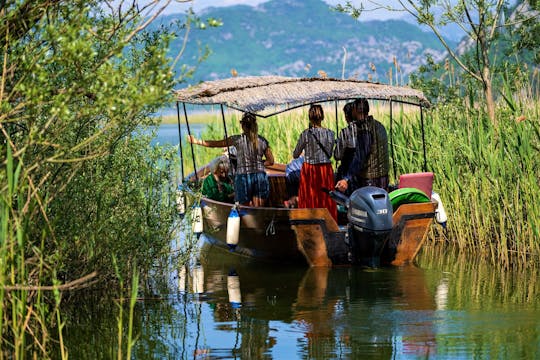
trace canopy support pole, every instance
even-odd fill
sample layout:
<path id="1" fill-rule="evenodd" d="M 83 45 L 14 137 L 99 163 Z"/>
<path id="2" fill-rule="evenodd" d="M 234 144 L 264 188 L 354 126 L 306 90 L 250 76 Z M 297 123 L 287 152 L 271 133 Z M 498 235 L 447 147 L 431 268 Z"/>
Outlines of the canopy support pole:
<path id="1" fill-rule="evenodd" d="M 423 110 L 423 106 L 420 106 L 420 112 L 421 126 L 422 138 L 423 154 L 424 160 L 423 167 L 423 171 L 426 172 L 427 172 L 427 167 L 426 148 L 425 138 L 424 123 Z M 429 196 L 431 196 L 431 194 L 426 194 Z"/>
<path id="2" fill-rule="evenodd" d="M 177 100 L 176 104 L 177 116 L 178 129 L 179 139 L 179 153 L 180 159 L 181 179 L 181 183 L 183 183 L 185 179 L 184 172 L 183 156 L 182 143 L 181 119 L 180 114 L 179 103 Z"/>
<path id="3" fill-rule="evenodd" d="M 192 158 L 194 170 L 195 178 L 198 183 L 198 176 L 196 164 L 195 159 L 193 143 L 190 143 Z M 186 105 L 187 104 L 183 103 L 183 109 L 186 122 L 187 132 L 188 130 L 188 135 L 192 136 L 190 128 L 187 114 Z"/>
<path id="4" fill-rule="evenodd" d="M 335 104 L 335 115 L 336 133 L 336 142 L 339 135 L 339 131 L 338 116 L 338 102 L 336 99 Z M 338 162 L 336 160 L 335 166 L 336 164 L 336 167 L 334 171 L 334 173 L 337 173 L 338 166 Z M 329 160 L 331 160 L 330 158 Z"/>
<path id="5" fill-rule="evenodd" d="M 338 102 L 336 99 L 335 104 L 335 113 L 336 129 L 336 134 L 337 136 L 339 131 L 338 116 Z"/>
<path id="6" fill-rule="evenodd" d="M 223 104 L 220 105 L 220 106 L 222 118 L 223 125 L 224 127 L 225 139 L 227 139 L 228 138 L 227 129 L 225 118 L 224 109 Z M 227 152 L 229 148 L 227 146 Z"/>
<path id="7" fill-rule="evenodd" d="M 220 104 L 222 119 L 224 129 L 225 139 L 228 139 L 228 136 L 226 123 L 225 119 L 224 108 L 223 104 Z M 230 162 L 230 148 L 231 147 L 227 146 L 227 155 Z M 231 169 L 234 171 L 235 171 L 235 169 Z M 233 168 L 232 165 L 231 168 Z"/>
<path id="8" fill-rule="evenodd" d="M 398 180 L 397 178 L 397 174 L 395 156 L 394 150 L 393 133 L 393 99 L 390 99 L 390 133 L 391 149 L 391 153 L 393 169 L 393 176 L 396 182 Z"/>

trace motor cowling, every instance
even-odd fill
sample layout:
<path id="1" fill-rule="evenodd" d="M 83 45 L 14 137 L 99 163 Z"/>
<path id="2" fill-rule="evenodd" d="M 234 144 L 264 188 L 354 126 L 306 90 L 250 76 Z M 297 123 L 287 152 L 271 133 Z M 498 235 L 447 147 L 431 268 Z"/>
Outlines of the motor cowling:
<path id="1" fill-rule="evenodd" d="M 393 209 L 388 194 L 384 189 L 375 187 L 364 187 L 357 190 L 350 196 L 348 206 L 348 219 L 349 223 L 348 232 L 348 237 L 351 253 L 351 260 L 353 264 L 374 268 L 380 267 L 381 261 L 381 255 L 385 245 L 392 230 L 393 220 Z"/>
<path id="2" fill-rule="evenodd" d="M 392 206 L 387 192 L 382 188 L 367 186 L 358 189 L 350 196 L 347 215 L 349 222 L 357 231 L 366 232 L 377 234 L 389 232 L 392 228 L 393 222 L 392 218 L 393 214 Z"/>

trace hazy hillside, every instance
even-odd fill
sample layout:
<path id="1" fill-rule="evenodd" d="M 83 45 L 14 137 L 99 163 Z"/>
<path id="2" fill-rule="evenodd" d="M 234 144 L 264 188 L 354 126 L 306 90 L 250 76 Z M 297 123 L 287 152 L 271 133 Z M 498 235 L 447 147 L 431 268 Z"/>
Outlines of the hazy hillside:
<path id="1" fill-rule="evenodd" d="M 199 15 L 203 18 L 212 17 L 223 21 L 223 26 L 202 31 L 193 31 L 182 62 L 191 65 L 195 63 L 201 45 L 208 45 L 212 53 L 196 72 L 193 81 L 230 77 L 232 68 L 241 76 L 246 75 L 274 74 L 292 76 L 315 76 L 321 70 L 331 77 L 342 77 L 344 47 L 347 52 L 345 76 L 384 82 L 388 82 L 389 71 L 392 67 L 392 78 L 396 82 L 395 58 L 399 66 L 398 82 L 403 79 L 425 61 L 429 53 L 437 60 L 444 57 L 444 50 L 430 33 L 423 32 L 416 26 L 405 21 L 397 20 L 360 22 L 347 15 L 333 11 L 321 0 L 273 0 L 257 7 L 241 6 L 208 9 Z M 165 23 L 172 22 L 182 14 L 163 17 L 161 21 Z M 181 47 L 181 38 L 171 45 L 175 51 Z"/>

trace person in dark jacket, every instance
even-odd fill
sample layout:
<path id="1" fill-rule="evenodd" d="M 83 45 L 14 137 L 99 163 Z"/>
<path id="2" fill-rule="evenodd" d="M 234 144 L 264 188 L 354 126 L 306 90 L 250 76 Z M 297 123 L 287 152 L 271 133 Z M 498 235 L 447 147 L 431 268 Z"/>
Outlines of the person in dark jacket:
<path id="1" fill-rule="evenodd" d="M 361 187 L 368 186 L 375 186 L 388 190 L 389 157 L 388 152 L 388 143 L 387 132 L 383 125 L 369 114 L 369 104 L 366 99 L 361 98 L 354 101 L 353 112 L 353 116 L 357 122 L 357 141 L 354 155 L 346 175 L 342 179 L 337 182 L 336 187 L 339 191 L 351 194 L 355 190 Z"/>
<path id="2" fill-rule="evenodd" d="M 353 116 L 353 109 L 354 103 L 350 102 L 345 104 L 343 110 L 347 126 L 340 131 L 339 133 L 334 151 L 334 158 L 340 162 L 336 172 L 336 181 L 343 179 L 345 175 L 347 175 L 349 167 L 354 156 L 357 140 L 357 124 Z"/>

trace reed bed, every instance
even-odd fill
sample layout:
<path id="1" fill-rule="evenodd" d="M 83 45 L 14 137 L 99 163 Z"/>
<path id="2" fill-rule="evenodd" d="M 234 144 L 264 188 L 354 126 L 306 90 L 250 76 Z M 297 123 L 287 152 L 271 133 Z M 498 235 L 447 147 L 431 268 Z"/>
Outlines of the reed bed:
<path id="1" fill-rule="evenodd" d="M 31 224 L 24 220 L 24 207 L 34 208 L 38 206 L 34 198 L 27 199 L 28 184 L 22 172 L 22 163 L 14 160 L 10 147 L 6 147 L 7 151 L 5 171 L 0 174 L 6 181 L 7 186 L 0 194 L 0 328 L 1 332 L 0 343 L 0 358 L 22 359 L 29 355 L 38 358 L 43 358 L 52 338 L 57 338 L 62 349 L 60 358 L 66 358 L 62 345 L 61 326 L 57 333 L 52 333 L 49 327 L 51 323 L 60 323 L 59 305 L 61 296 L 58 288 L 42 286 L 36 284 L 20 285 L 28 283 L 28 278 L 45 277 L 46 267 L 43 256 L 44 248 L 44 241 L 38 241 L 30 253 L 27 248 L 26 235 Z M 53 290 L 53 295 L 47 298 L 44 293 Z"/>
<path id="2" fill-rule="evenodd" d="M 38 197 L 29 196 L 30 188 L 22 161 L 17 161 L 11 152 L 11 147 L 6 147 L 6 165 L 0 175 L 6 185 L 0 195 L 0 359 L 23 359 L 27 358 L 42 359 L 68 359 L 70 350 L 64 340 L 66 322 L 70 316 L 65 311 L 65 297 L 74 299 L 81 290 L 96 284 L 98 280 L 98 271 L 92 271 L 88 275 L 69 281 L 61 272 L 62 259 L 59 252 L 72 244 L 61 243 L 56 235 L 49 237 L 46 231 L 36 238 L 29 236 L 36 225 L 25 212 L 42 207 Z M 134 303 L 139 289 L 139 268 L 135 268 L 131 277 L 131 286 L 124 286 L 122 276 L 128 275 L 115 261 L 116 269 L 120 284 L 118 308 L 118 343 L 111 354 L 117 353 L 119 358 L 130 358 L 135 335 L 132 331 Z M 156 261 L 158 256 L 172 258 L 180 262 L 185 261 L 188 256 L 181 252 L 172 257 L 166 246 L 159 254 L 148 255 L 149 261 Z M 183 250 L 187 252 L 194 246 L 187 244 Z M 54 251 L 49 253 L 46 246 L 54 246 Z M 101 288 L 102 292 L 110 297 L 108 290 Z M 163 191 L 160 195 L 168 196 L 168 192 Z M 125 317 L 127 326 L 122 322 Z M 156 174 L 147 173 L 148 177 Z"/>
<path id="3" fill-rule="evenodd" d="M 461 115 L 457 112 L 447 113 L 436 109 L 432 115 L 427 127 L 430 161 L 430 168 L 436 175 L 434 188 L 439 192 L 450 216 L 448 235 L 461 248 L 472 248 L 477 253 L 482 253 L 490 257 L 494 262 L 501 261 L 509 266 L 516 254 L 522 262 L 528 261 L 531 256 L 537 261 L 540 253 L 538 204 L 540 191 L 538 179 L 540 135 L 538 120 L 532 120 L 517 122 L 515 117 L 499 112 L 499 127 L 494 127 L 481 112 L 474 116 Z M 531 112 L 539 111 L 532 107 Z"/>
<path id="4" fill-rule="evenodd" d="M 516 309 L 525 309 L 534 308 L 538 304 L 537 296 L 540 284 L 537 279 L 540 274 L 540 268 L 538 263 L 522 264 L 518 258 L 513 260 L 515 267 L 509 268 L 502 264 L 494 264 L 482 258 L 461 250 L 455 246 L 440 245 L 425 246 L 416 261 L 426 275 L 426 284 L 433 296 L 438 314 L 438 320 L 445 323 L 444 318 L 450 314 L 464 311 L 473 317 L 477 316 L 482 317 L 490 314 L 515 313 Z M 476 336 L 475 344 L 479 351 L 483 351 L 483 343 L 488 348 L 504 349 L 508 343 L 509 333 L 487 331 Z M 528 344 L 537 342 L 537 335 L 535 331 L 511 331 L 512 342 L 516 344 Z M 515 348 L 508 348 L 504 355 L 509 358 L 535 358 L 534 347 L 519 346 Z M 459 346 L 460 338 L 446 337 L 443 342 L 438 342 L 443 350 L 445 342 L 452 346 Z M 470 329 L 466 325 L 461 330 L 468 333 Z M 437 352 L 444 357 L 444 351 Z M 481 310 L 475 315 L 475 309 Z"/>
<path id="5" fill-rule="evenodd" d="M 501 262 L 509 266 L 514 262 L 538 261 L 540 253 L 540 188 L 539 180 L 540 166 L 540 145 L 539 104 L 532 99 L 519 101 L 513 110 L 503 103 L 499 106 L 497 126 L 492 123 L 481 108 L 469 108 L 462 104 L 447 105 L 435 107 L 424 114 L 424 129 L 427 146 L 427 168 L 435 173 L 434 190 L 440 195 L 449 217 L 448 226 L 444 233 L 446 240 L 461 249 L 467 249 L 488 258 L 493 262 Z M 392 138 L 395 162 L 391 163 L 391 182 L 396 183 L 397 176 L 401 173 L 423 171 L 422 130 L 418 111 L 395 105 Z M 293 150 L 299 135 L 307 126 L 307 108 L 259 120 L 259 133 L 268 139 L 277 162 L 286 163 L 291 160 Z M 209 149 L 194 145 L 193 149 L 199 167 L 224 149 Z M 219 116 L 219 121 L 208 126 L 202 136 L 206 139 L 223 139 L 223 125 Z M 389 128 L 388 105 L 378 104 L 372 108 L 372 114 Z M 226 115 L 227 131 L 229 135 L 240 133 L 238 113 Z M 336 131 L 334 106 L 328 106 L 325 110 L 326 118 L 322 125 Z M 189 146 L 184 142 L 184 163 L 186 171 L 193 170 Z M 345 124 L 339 105 L 338 125 L 341 129 Z M 441 231 L 433 232 L 432 241 L 443 235 Z"/>
<path id="6" fill-rule="evenodd" d="M 429 286 L 434 288 L 442 283 L 448 284 L 447 306 L 458 310 L 465 304 L 476 304 L 478 308 L 487 311 L 500 308 L 501 304 L 505 304 L 509 310 L 514 310 L 516 305 L 525 305 L 534 304 L 537 300 L 534 295 L 538 293 L 540 284 L 537 280 L 539 275 L 540 267 L 538 263 L 520 265 L 519 259 L 515 261 L 515 266 L 510 270 L 502 264 L 495 265 L 479 257 L 471 257 L 469 253 L 454 246 L 441 246 L 441 244 L 433 244 L 425 247 L 417 259 L 418 265 L 433 277 L 428 280 Z"/>

